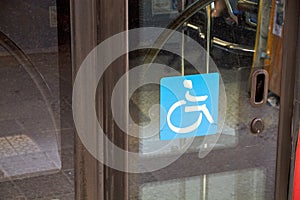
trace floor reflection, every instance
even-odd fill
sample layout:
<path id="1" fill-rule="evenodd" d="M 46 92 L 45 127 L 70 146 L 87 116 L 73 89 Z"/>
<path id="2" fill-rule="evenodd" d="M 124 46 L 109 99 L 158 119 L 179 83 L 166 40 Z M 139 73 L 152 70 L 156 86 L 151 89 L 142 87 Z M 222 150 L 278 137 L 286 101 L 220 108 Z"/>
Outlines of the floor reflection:
<path id="1" fill-rule="evenodd" d="M 271 199 L 271 197 L 267 197 L 265 191 L 266 174 L 264 169 L 254 168 L 252 169 L 247 169 L 239 171 L 235 171 L 211 174 L 188 178 L 183 179 L 179 179 L 161 182 L 155 182 L 144 184 L 139 188 L 140 194 L 139 199 L 144 200 L 160 199 L 161 200 L 197 200 L 201 199 L 206 200 L 206 199 L 213 200 L 236 200 L 245 199 L 258 200 Z"/>
<path id="2" fill-rule="evenodd" d="M 0 126 L 1 130 L 0 137 L 1 144 L 0 153 L 0 167 L 4 174 L 0 177 L 0 181 L 3 180 L 21 177 L 36 173 L 40 174 L 43 172 L 56 171 L 61 168 L 61 162 L 59 150 L 61 145 L 58 143 L 59 132 L 56 127 L 59 122 L 58 114 L 59 92 L 58 84 L 59 80 L 55 74 L 58 74 L 57 61 L 57 54 L 46 54 L 42 57 L 32 57 L 37 68 L 44 75 L 46 84 L 51 86 L 52 92 L 52 99 L 47 99 L 53 103 L 50 108 L 44 100 L 33 79 L 37 75 L 28 74 L 26 70 L 12 57 L 8 56 L 1 57 L 1 63 L 0 76 L 3 77 L 0 82 L 0 87 L 3 94 L 0 99 Z M 49 112 L 49 109 L 56 112 L 53 117 Z"/>
<path id="3" fill-rule="evenodd" d="M 45 102 L 39 89 L 27 72 L 12 56 L 1 55 L 0 60 L 0 88 L 1 92 L 0 99 L 0 194 L 0 199 L 60 199 L 74 199 L 74 155 L 73 151 L 74 145 L 74 132 L 71 111 L 71 93 L 70 91 L 71 81 L 69 77 L 60 77 L 58 65 L 58 57 L 57 53 L 40 53 L 38 54 L 28 54 L 35 66 L 43 76 L 46 83 L 50 88 L 52 96 L 48 99 L 50 105 Z M 64 89 L 60 90 L 60 83 L 62 83 Z M 49 113 L 50 108 L 54 114 Z M 61 91 L 64 95 L 59 95 Z"/>

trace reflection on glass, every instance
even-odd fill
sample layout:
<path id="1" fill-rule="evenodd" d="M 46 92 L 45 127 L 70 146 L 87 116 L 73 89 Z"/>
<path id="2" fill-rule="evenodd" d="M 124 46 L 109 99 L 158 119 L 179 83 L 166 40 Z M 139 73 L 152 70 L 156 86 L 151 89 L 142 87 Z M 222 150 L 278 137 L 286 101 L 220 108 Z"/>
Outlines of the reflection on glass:
<path id="1" fill-rule="evenodd" d="M 171 10 L 171 0 L 144 0 L 137 3 L 132 0 L 129 9 L 135 8 L 138 12 L 130 24 L 131 28 L 152 26 L 159 27 L 170 27 L 188 36 L 199 43 L 205 50 L 204 55 L 199 48 L 189 49 L 192 40 L 184 37 L 177 40 L 170 39 L 167 44 L 182 51 L 182 57 L 166 51 L 161 51 L 149 60 L 147 50 L 130 53 L 130 67 L 134 67 L 144 64 L 145 59 L 168 66 L 172 69 L 157 72 L 157 77 L 161 78 L 162 74 L 166 77 L 174 76 L 198 74 L 187 58 L 192 57 L 198 61 L 196 67 L 207 69 L 203 73 L 218 71 L 223 81 L 227 100 L 219 98 L 219 104 L 224 106 L 225 120 L 223 128 L 219 132 L 220 136 L 216 143 L 204 142 L 204 137 L 195 137 L 194 141 L 186 152 L 176 162 L 169 166 L 156 172 L 128 176 L 131 182 L 129 195 L 131 199 L 203 199 L 211 200 L 228 199 L 273 199 L 276 152 L 278 114 L 278 109 L 268 105 L 255 109 L 249 103 L 249 80 L 252 70 L 258 64 L 253 60 L 259 60 L 260 51 L 264 49 L 269 25 L 269 21 L 265 17 L 270 12 L 266 10 L 271 5 L 263 5 L 263 18 L 264 24 L 257 30 L 257 23 L 259 6 L 255 0 L 251 4 L 255 9 L 239 12 L 247 5 L 240 1 L 217 0 L 201 6 L 201 1 L 186 0 L 177 2 L 177 12 Z M 130 100 L 130 113 L 135 122 L 141 126 L 153 125 L 159 128 L 160 110 L 151 107 L 160 103 L 160 85 L 148 84 L 136 90 Z M 154 130 L 139 129 L 137 134 L 140 138 L 130 139 L 130 149 L 139 152 L 141 157 L 150 160 L 158 160 L 171 157 L 185 146 L 185 139 L 174 139 L 171 146 L 164 148 L 171 141 L 162 141 Z M 248 124 L 257 116 L 263 119 L 265 127 L 264 133 L 259 135 L 252 134 Z M 214 147 L 204 158 L 196 155 L 199 149 L 204 149 Z M 218 16 L 213 13 L 213 18 L 208 21 L 208 16 L 218 8 L 221 2 L 225 3 Z M 129 77 L 133 79 L 141 81 L 147 76 L 147 71 L 143 71 L 142 76 Z M 190 178 L 180 179 L 181 175 L 188 178 L 197 174 L 200 176 Z M 213 66 L 214 62 L 218 70 L 214 71 Z M 190 9 L 197 4 L 196 10 Z M 252 165 L 259 168 L 249 169 Z M 258 37 L 260 41 L 254 46 Z M 172 70 L 176 70 L 179 74 L 175 74 Z M 148 157 L 150 152 L 155 154 Z M 265 153 L 261 154 L 261 147 Z M 142 33 L 141 38 L 147 35 Z M 137 37 L 134 42 L 139 42 Z M 208 55 L 212 60 L 208 61 Z M 159 10 L 157 5 L 162 6 Z M 250 166 L 246 162 L 251 162 Z"/>
<path id="2" fill-rule="evenodd" d="M 252 23 L 242 26 L 236 22 L 237 18 L 236 14 L 237 6 L 237 2 L 229 1 L 225 1 L 228 15 L 215 17 L 211 25 L 212 31 L 212 47 L 210 52 L 210 56 L 216 64 L 223 80 L 227 98 L 225 123 L 221 132 L 221 135 L 217 143 L 211 143 L 203 144 L 203 137 L 197 137 L 189 149 L 190 152 L 197 152 L 201 144 L 208 147 L 213 145 L 214 149 L 223 149 L 235 147 L 238 145 L 242 133 L 247 129 L 249 118 L 254 117 L 255 113 L 249 103 L 248 87 L 248 82 L 251 72 L 256 32 L 256 25 Z M 196 1 L 177 1 L 177 12 L 170 11 L 174 2 L 170 0 L 151 1 L 142 1 L 135 5 L 135 9 L 139 9 L 139 16 L 135 16 L 137 21 L 131 24 L 132 28 L 148 26 L 167 27 L 174 23 L 178 18 L 181 12 L 193 6 Z M 159 103 L 159 86 L 155 85 L 148 85 L 137 90 L 131 98 L 130 110 L 133 117 L 139 125 L 144 126 L 152 123 L 159 127 L 159 110 L 157 109 L 150 113 L 151 107 Z M 193 15 L 190 19 L 186 20 L 187 23 L 180 26 L 176 29 L 186 34 L 199 43 L 206 49 L 207 23 L 207 10 L 205 6 L 201 6 Z M 186 75 L 198 73 L 194 68 L 177 56 L 167 52 L 161 51 L 155 58 L 155 62 L 163 64 L 171 67 L 180 73 Z M 142 129 L 138 131 L 140 137 L 139 142 L 133 142 L 138 146 L 139 152 L 143 155 L 158 149 L 166 145 L 169 141 L 161 141 L 158 134 L 151 137 L 144 137 L 154 134 L 149 132 L 144 132 Z M 266 117 L 265 122 L 269 125 L 270 131 L 278 123 L 278 110 L 268 107 L 261 107 L 262 111 Z M 201 52 L 198 48 L 188 52 L 186 50 L 190 43 L 189 39 L 184 38 L 181 40 L 169 42 L 177 48 L 183 50 L 185 55 L 199 57 Z M 180 149 L 185 142 L 183 138 L 173 142 L 173 146 L 166 148 L 162 151 L 157 151 L 157 154 L 174 153 L 176 149 Z M 130 62 L 131 66 L 137 66 L 142 64 L 148 52 L 140 52 L 130 58 Z M 199 63 L 200 67 L 204 68 L 207 61 L 202 59 Z M 257 11 L 250 18 L 257 19 Z M 219 99 L 220 104 L 225 103 L 224 99 Z M 233 20 L 231 25 L 227 20 L 231 18 Z M 159 12 L 158 5 L 164 10 Z M 170 71 L 169 76 L 175 76 Z M 139 78 L 143 79 L 143 76 L 133 78 L 135 79 Z M 217 5 L 211 4 L 213 9 Z M 141 37 L 145 37 L 142 32 Z M 164 75 L 169 73 L 164 71 Z M 134 147 L 131 149 L 138 149 Z"/>
<path id="3" fill-rule="evenodd" d="M 2 8 L 0 14 L 1 18 L 0 41 L 0 88 L 1 92 L 0 101 L 0 171 L 0 181 L 56 171 L 61 168 L 60 149 L 60 139 L 59 130 L 60 126 L 59 109 L 59 81 L 57 27 L 56 5 L 55 1 L 50 0 L 45 2 L 15 1 L 5 1 L 1 3 Z"/>
<path id="4" fill-rule="evenodd" d="M 140 195 L 139 196 L 141 200 L 149 200 L 153 199 L 168 200 L 197 200 L 201 199 L 212 200 L 225 200 L 242 199 L 261 200 L 268 199 L 265 189 L 266 178 L 265 169 L 255 168 L 246 170 L 225 172 L 194 177 L 160 182 L 153 182 L 142 185 L 139 190 Z"/>

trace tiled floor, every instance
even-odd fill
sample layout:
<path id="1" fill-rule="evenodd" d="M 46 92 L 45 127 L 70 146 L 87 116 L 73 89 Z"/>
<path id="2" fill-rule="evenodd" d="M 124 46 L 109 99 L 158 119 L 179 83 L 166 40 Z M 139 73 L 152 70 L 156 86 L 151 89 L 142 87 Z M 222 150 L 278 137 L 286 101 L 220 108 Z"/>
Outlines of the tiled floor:
<path id="1" fill-rule="evenodd" d="M 74 199 L 74 130 L 72 122 L 71 112 L 70 91 L 60 90 L 59 83 L 60 85 L 58 66 L 57 54 L 53 53 L 45 54 L 29 55 L 35 66 L 42 75 L 49 88 L 51 96 L 47 98 L 49 105 L 45 100 L 41 94 L 40 88 L 35 84 L 34 80 L 38 74 L 28 74 L 23 66 L 11 57 L 0 57 L 0 88 L 1 92 L 0 101 L 0 170 L 0 200 L 27 199 L 29 200 L 34 199 L 57 199 L 68 200 Z M 61 83 L 71 85 L 71 80 L 67 77 L 62 77 Z M 60 96 L 60 92 L 65 93 Z M 65 86 L 61 88 L 69 88 Z"/>

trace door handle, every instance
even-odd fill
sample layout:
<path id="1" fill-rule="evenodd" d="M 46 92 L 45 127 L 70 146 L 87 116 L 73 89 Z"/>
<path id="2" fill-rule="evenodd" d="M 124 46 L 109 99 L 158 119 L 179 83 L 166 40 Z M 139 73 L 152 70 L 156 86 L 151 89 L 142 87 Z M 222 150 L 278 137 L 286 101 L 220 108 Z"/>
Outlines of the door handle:
<path id="1" fill-rule="evenodd" d="M 250 102 L 253 107 L 259 107 L 264 105 L 267 101 L 268 92 L 269 84 L 269 75 L 267 71 L 263 69 L 257 69 L 252 73 L 251 80 L 251 93 Z"/>

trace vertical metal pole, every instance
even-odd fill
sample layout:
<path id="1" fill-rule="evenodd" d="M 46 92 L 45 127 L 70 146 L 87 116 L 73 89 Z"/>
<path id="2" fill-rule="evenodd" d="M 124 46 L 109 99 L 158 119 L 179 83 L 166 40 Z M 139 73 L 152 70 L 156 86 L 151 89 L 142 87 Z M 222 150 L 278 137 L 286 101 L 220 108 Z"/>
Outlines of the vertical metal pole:
<path id="1" fill-rule="evenodd" d="M 184 51 L 185 41 L 184 32 L 184 28 L 182 31 L 181 46 L 181 56 L 182 54 L 181 59 L 181 72 L 183 77 L 185 73 L 184 58 L 185 60 L 184 56 L 185 58 Z M 185 7 L 185 0 L 182 0 L 182 4 L 181 2 L 182 7 L 181 10 L 184 11 Z"/>
<path id="2" fill-rule="evenodd" d="M 185 74 L 185 67 L 184 63 L 185 57 L 184 53 L 185 41 L 184 28 L 182 29 L 181 40 L 181 75 L 184 76 Z M 185 142 L 185 139 L 182 139 L 182 141 L 181 139 L 179 143 L 180 147 L 180 148 L 184 146 Z M 185 3 L 185 0 L 182 0 L 182 6 L 181 8 L 182 12 L 184 11 L 185 5 L 184 7 Z"/>
<path id="3" fill-rule="evenodd" d="M 211 7 L 209 4 L 206 9 L 207 9 L 207 33 L 206 40 L 207 38 L 207 42 L 206 46 L 207 44 L 206 60 L 206 73 L 209 73 L 209 63 L 210 53 L 211 37 Z"/>
<path id="4" fill-rule="evenodd" d="M 184 58 L 185 60 L 184 56 L 185 57 L 184 53 L 185 39 L 184 32 L 184 28 L 182 31 L 182 37 L 181 41 L 182 39 L 181 44 L 181 56 L 182 54 L 181 59 L 181 71 L 183 77 L 185 73 Z"/>
<path id="5" fill-rule="evenodd" d="M 209 62 L 210 54 L 211 36 L 211 7 L 209 4 L 206 9 L 207 9 L 207 35 L 206 37 L 207 41 L 206 46 L 207 44 L 206 59 L 206 73 L 209 73 Z M 203 187 L 202 200 L 206 200 L 206 196 L 207 180 L 205 173 L 203 176 Z M 204 144 L 204 147 L 207 148 L 207 144 Z"/>
<path id="6" fill-rule="evenodd" d="M 207 179 L 205 173 L 203 176 L 203 187 L 202 200 L 206 200 L 206 191 L 207 185 L 206 187 L 207 181 Z"/>

